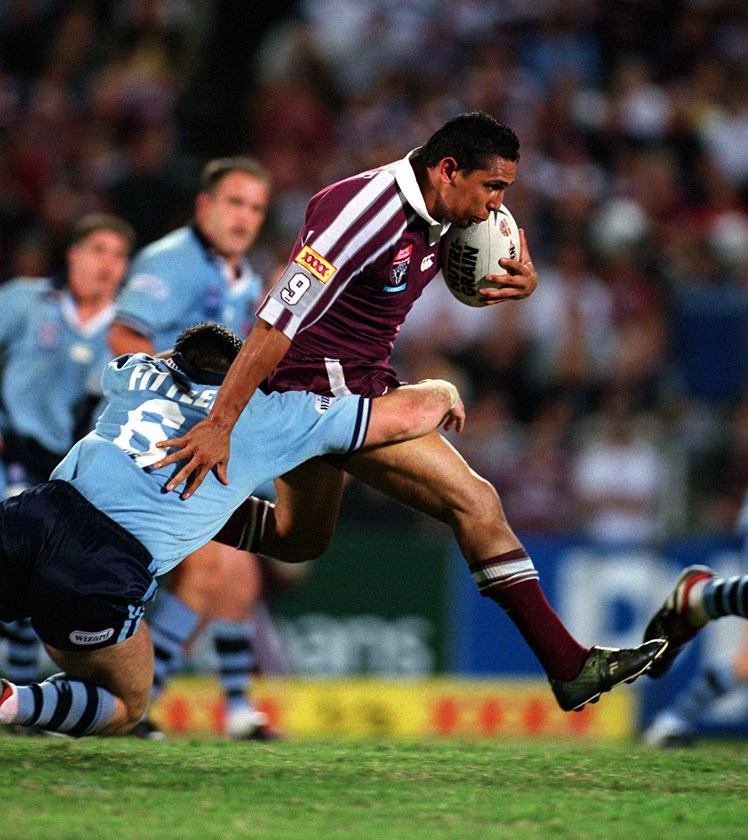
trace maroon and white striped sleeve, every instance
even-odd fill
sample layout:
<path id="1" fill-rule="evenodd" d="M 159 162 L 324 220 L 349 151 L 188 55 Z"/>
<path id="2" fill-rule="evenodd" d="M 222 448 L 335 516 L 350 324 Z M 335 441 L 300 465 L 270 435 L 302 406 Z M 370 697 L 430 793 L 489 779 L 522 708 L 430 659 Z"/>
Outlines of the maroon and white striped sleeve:
<path id="1" fill-rule="evenodd" d="M 295 244 L 290 262 L 257 311 L 258 316 L 281 331 L 292 341 L 296 334 L 320 319 L 355 278 L 398 241 L 407 223 L 402 199 L 395 180 L 393 167 L 385 167 L 334 184 L 313 197 L 309 203 L 303 228 Z"/>

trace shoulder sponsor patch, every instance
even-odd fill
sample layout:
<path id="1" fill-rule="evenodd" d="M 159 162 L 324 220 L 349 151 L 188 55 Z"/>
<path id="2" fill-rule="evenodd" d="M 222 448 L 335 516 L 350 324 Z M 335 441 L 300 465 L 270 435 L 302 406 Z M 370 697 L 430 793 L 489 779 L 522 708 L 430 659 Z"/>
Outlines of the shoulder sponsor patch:
<path id="1" fill-rule="evenodd" d="M 305 267 L 318 279 L 323 283 L 327 282 L 337 270 L 335 266 L 310 247 L 305 245 L 299 252 L 294 259 L 295 262 Z"/>
<path id="2" fill-rule="evenodd" d="M 132 290 L 142 292 L 158 300 L 164 300 L 168 298 L 170 291 L 169 285 L 161 278 L 155 275 L 142 273 L 132 275 L 127 281 L 126 287 Z"/>

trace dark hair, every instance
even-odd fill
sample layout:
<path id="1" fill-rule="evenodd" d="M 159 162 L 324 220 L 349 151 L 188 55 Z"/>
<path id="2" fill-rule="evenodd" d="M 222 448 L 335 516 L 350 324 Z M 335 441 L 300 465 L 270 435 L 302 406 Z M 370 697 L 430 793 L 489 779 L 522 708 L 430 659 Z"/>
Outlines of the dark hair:
<path id="1" fill-rule="evenodd" d="M 254 158 L 242 156 L 235 156 L 214 159 L 208 162 L 203 169 L 199 186 L 200 192 L 211 192 L 224 177 L 231 172 L 238 171 L 264 182 L 270 187 L 271 179 L 269 171 L 258 161 Z"/>
<path id="2" fill-rule="evenodd" d="M 127 242 L 129 252 L 134 248 L 136 237 L 133 227 L 125 220 L 117 216 L 100 212 L 93 212 L 84 216 L 76 222 L 72 230 L 70 241 L 71 246 L 77 245 L 93 233 L 101 230 L 114 232 L 119 235 Z"/>
<path id="3" fill-rule="evenodd" d="M 242 340 L 230 330 L 215 322 L 201 322 L 182 331 L 175 340 L 174 352 L 179 354 L 191 365 L 202 370 L 222 374 L 226 372 L 237 355 L 242 345 Z"/>
<path id="4" fill-rule="evenodd" d="M 419 151 L 420 156 L 426 167 L 435 167 L 443 158 L 452 157 L 457 161 L 458 168 L 469 172 L 478 169 L 488 169 L 492 158 L 498 157 L 514 162 L 520 160 L 519 140 L 515 132 L 486 112 L 477 111 L 459 115 L 449 120 L 429 138 Z"/>

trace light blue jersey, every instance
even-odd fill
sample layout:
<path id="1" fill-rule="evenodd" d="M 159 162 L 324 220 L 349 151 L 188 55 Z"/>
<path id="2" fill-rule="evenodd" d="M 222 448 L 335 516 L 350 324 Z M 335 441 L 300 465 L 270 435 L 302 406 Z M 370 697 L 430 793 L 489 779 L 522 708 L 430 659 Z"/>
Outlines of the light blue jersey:
<path id="1" fill-rule="evenodd" d="M 53 288 L 51 280 L 19 278 L 0 287 L 0 347 L 4 364 L 1 388 L 3 409 L 2 428 L 33 439 L 50 452 L 64 454 L 73 443 L 76 418 L 75 408 L 86 396 L 98 393 L 102 369 L 111 358 L 107 337 L 114 312 L 112 305 L 84 324 L 79 323 L 74 300 L 68 291 Z"/>
<path id="2" fill-rule="evenodd" d="M 352 452 L 363 444 L 370 416 L 371 400 L 353 395 L 335 399 L 299 391 L 265 394 L 257 390 L 237 422 L 231 435 L 231 457 L 228 467 L 229 486 L 221 484 L 212 472 L 189 500 L 182 500 L 177 493 L 163 491 L 173 467 L 154 471 L 151 466 L 167 452 L 154 446 L 160 440 L 182 436 L 208 414 L 216 396 L 220 376 L 213 383 L 197 382 L 197 374 L 178 356 L 168 360 L 157 360 L 143 354 L 121 356 L 106 367 L 102 382 L 108 405 L 97 421 L 96 429 L 76 444 L 51 477 L 69 481 L 90 503 L 126 529 L 146 547 L 157 563 L 157 574 L 163 574 L 218 533 L 233 511 L 259 486 L 317 455 Z"/>
<path id="3" fill-rule="evenodd" d="M 179 229 L 142 249 L 134 258 L 117 304 L 115 320 L 133 329 L 151 340 L 157 352 L 168 351 L 181 331 L 199 322 L 215 321 L 230 329 L 242 338 L 246 337 L 255 319 L 255 312 L 262 293 L 262 280 L 244 263 L 240 278 L 232 278 L 232 270 L 225 261 L 202 240 L 195 228 L 187 226 Z"/>

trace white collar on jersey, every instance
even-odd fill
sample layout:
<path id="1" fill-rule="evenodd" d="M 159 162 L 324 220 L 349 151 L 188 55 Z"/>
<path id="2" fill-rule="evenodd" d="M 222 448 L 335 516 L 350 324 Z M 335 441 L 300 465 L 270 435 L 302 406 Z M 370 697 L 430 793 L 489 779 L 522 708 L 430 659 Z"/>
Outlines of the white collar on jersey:
<path id="1" fill-rule="evenodd" d="M 449 226 L 449 222 L 441 222 L 434 219 L 429 213 L 427 209 L 411 163 L 412 159 L 418 155 L 420 146 L 410 152 L 400 161 L 395 164 L 395 178 L 398 185 L 408 202 L 420 217 L 427 221 L 430 227 L 429 244 L 434 245 L 446 231 Z"/>
<path id="2" fill-rule="evenodd" d="M 239 267 L 239 275 L 237 275 L 233 268 L 223 256 L 212 248 L 211 254 L 217 263 L 228 288 L 233 292 L 237 292 L 249 284 L 253 276 L 253 272 L 247 258 L 242 258 Z"/>
<path id="3" fill-rule="evenodd" d="M 109 326 L 113 320 L 115 309 L 115 302 L 108 304 L 95 315 L 84 323 L 80 319 L 75 299 L 69 290 L 65 289 L 60 293 L 60 307 L 63 318 L 73 330 L 83 337 L 90 337 L 95 335 L 104 328 Z"/>

